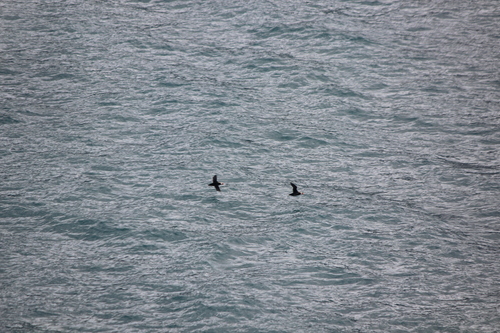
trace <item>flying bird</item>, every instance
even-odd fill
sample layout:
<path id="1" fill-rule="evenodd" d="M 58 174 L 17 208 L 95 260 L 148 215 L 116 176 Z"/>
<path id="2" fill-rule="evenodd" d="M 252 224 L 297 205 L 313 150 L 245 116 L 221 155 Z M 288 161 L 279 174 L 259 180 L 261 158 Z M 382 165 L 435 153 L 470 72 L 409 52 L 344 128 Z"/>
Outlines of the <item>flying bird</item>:
<path id="1" fill-rule="evenodd" d="M 214 186 L 217 191 L 220 191 L 220 189 L 219 185 L 223 185 L 225 183 L 218 182 L 217 179 L 217 175 L 214 175 L 213 178 L 213 180 L 211 184 L 208 184 L 208 186 Z"/>
<path id="2" fill-rule="evenodd" d="M 297 186 L 295 184 L 291 183 L 290 183 L 293 189 L 293 192 L 288 195 L 295 196 L 297 196 L 303 194 L 303 193 L 298 191 L 297 188 Z"/>

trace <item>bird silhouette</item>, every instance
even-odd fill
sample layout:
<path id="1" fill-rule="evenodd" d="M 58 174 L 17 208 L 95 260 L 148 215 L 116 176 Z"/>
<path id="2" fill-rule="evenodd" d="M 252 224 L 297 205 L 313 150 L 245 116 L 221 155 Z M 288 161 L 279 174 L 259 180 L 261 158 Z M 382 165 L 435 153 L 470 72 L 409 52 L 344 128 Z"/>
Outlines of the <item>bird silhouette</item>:
<path id="1" fill-rule="evenodd" d="M 291 183 L 290 183 L 293 189 L 293 192 L 288 195 L 295 196 L 297 196 L 303 194 L 303 193 L 298 191 L 297 188 L 297 186 L 295 184 Z"/>
<path id="2" fill-rule="evenodd" d="M 225 183 L 218 182 L 217 179 L 217 175 L 215 175 L 214 174 L 212 183 L 208 184 L 208 186 L 214 186 L 217 191 L 221 191 L 219 185 L 223 185 Z"/>

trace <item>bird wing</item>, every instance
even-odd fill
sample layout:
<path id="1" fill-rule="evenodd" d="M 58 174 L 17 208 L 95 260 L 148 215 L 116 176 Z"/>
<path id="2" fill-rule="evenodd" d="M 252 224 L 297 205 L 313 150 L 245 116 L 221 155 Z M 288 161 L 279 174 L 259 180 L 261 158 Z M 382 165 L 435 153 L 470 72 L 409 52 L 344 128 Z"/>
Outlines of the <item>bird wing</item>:
<path id="1" fill-rule="evenodd" d="M 213 178 L 213 183 L 217 183 L 217 175 L 214 175 Z"/>
<path id="2" fill-rule="evenodd" d="M 216 182 L 215 185 L 214 184 L 216 190 L 219 191 L 220 191 L 220 188 L 218 184 Z"/>
<path id="3" fill-rule="evenodd" d="M 291 183 L 290 183 L 292 187 L 294 192 L 297 191 L 297 186 L 295 184 Z"/>

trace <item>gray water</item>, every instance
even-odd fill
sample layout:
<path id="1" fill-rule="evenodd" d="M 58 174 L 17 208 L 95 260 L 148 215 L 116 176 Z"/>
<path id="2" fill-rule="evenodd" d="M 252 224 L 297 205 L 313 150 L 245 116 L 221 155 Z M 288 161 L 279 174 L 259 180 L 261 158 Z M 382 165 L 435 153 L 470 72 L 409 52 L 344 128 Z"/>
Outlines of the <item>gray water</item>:
<path id="1" fill-rule="evenodd" d="M 375 1 L 146 1 L 6 1 L 0 6 L 0 332 L 500 332 L 500 145 L 500 7 L 497 0 Z M 224 184 L 220 193 L 207 186 L 215 173 Z M 290 182 L 306 194 L 292 198 Z"/>

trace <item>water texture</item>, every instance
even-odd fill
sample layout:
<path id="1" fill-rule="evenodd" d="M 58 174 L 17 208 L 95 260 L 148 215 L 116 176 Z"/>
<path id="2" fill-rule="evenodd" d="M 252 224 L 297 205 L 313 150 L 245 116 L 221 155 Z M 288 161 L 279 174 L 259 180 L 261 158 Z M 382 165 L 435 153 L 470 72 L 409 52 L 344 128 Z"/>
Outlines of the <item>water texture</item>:
<path id="1" fill-rule="evenodd" d="M 11 1 L 0 3 L 0 332 L 500 332 L 500 272 L 500 8 L 496 0 L 462 1 L 284 1 L 120 1 Z M 220 193 L 207 186 L 215 173 L 224 184 Z M 292 181 L 305 195 L 290 197 Z"/>

